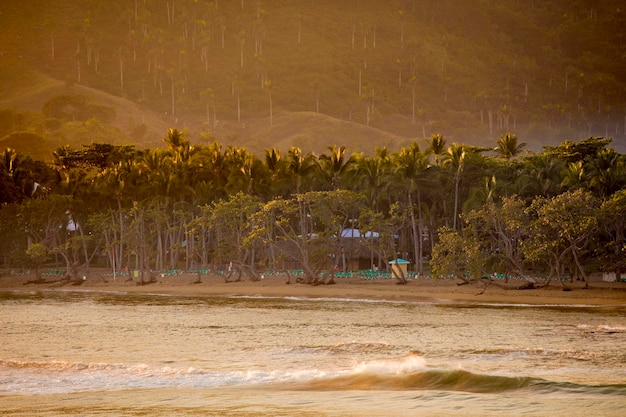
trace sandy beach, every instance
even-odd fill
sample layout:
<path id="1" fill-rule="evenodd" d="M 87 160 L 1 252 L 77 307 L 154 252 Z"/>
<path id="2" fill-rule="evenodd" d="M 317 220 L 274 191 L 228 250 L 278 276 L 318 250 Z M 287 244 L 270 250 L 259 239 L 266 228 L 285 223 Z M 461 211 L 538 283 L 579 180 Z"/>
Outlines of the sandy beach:
<path id="1" fill-rule="evenodd" d="M 0 276 L 0 316 L 5 336 L 0 347 L 0 414 L 14 417 L 83 415 L 155 416 L 326 416 L 331 417 L 397 415 L 477 416 L 620 415 L 626 397 L 624 349 L 626 342 L 626 283 L 608 283 L 595 276 L 588 290 L 576 281 L 568 292 L 558 285 L 533 290 L 507 289 L 475 283 L 459 286 L 455 280 L 415 279 L 402 286 L 391 279 L 362 279 L 356 276 L 336 278 L 337 285 L 285 284 L 286 276 L 270 275 L 259 281 L 225 282 L 221 275 L 203 275 L 199 285 L 195 274 L 158 275 L 156 284 L 140 285 L 124 276 L 114 279 L 104 270 L 92 270 L 79 285 L 71 285 L 59 275 L 46 275 L 47 284 L 33 284 L 34 274 Z M 514 280 L 510 288 L 524 281 Z"/>
<path id="2" fill-rule="evenodd" d="M 412 279 L 405 285 L 398 285 L 394 279 L 377 279 L 367 280 L 356 276 L 336 278 L 336 284 L 314 286 L 296 283 L 293 277 L 288 285 L 286 275 L 265 276 L 261 281 L 244 280 L 226 283 L 222 275 L 202 275 L 202 283 L 196 283 L 197 274 L 183 274 L 158 276 L 156 283 L 141 285 L 125 276 L 112 277 L 104 271 L 94 270 L 88 275 L 81 285 L 73 285 L 59 281 L 59 277 L 45 277 L 46 283 L 38 284 L 28 283 L 35 278 L 33 273 L 22 275 L 6 275 L 0 277 L 0 291 L 91 291 L 158 294 L 202 297 L 221 296 L 305 297 L 312 298 L 341 298 L 396 301 L 451 302 L 553 305 L 626 305 L 626 283 L 616 282 L 603 282 L 600 275 L 592 275 L 589 288 L 585 289 L 582 282 L 565 283 L 570 290 L 565 290 L 557 281 L 544 288 L 520 290 L 514 289 L 524 281 L 513 280 L 506 284 L 501 280 L 486 287 L 482 281 L 459 286 L 459 280 L 422 278 Z"/>

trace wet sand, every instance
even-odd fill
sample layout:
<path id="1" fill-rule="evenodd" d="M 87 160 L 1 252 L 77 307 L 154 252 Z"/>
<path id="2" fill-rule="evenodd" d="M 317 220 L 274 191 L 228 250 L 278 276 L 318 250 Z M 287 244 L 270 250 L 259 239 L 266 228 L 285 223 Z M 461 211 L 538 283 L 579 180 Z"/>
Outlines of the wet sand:
<path id="1" fill-rule="evenodd" d="M 375 279 L 369 280 L 354 276 L 336 278 L 333 285 L 311 285 L 296 283 L 293 275 L 288 285 L 286 275 L 270 275 L 259 281 L 252 281 L 244 277 L 239 281 L 226 283 L 222 275 L 201 275 L 201 283 L 195 283 L 197 274 L 159 275 L 156 283 L 141 285 L 125 276 L 112 277 L 104 271 L 92 270 L 80 286 L 61 282 L 59 277 L 45 277 L 46 283 L 39 284 L 27 283 L 34 279 L 34 275 L 5 275 L 0 278 L 0 291 L 90 291 L 157 294 L 201 297 L 222 296 L 304 297 L 311 298 L 338 298 L 398 301 L 453 302 L 546 305 L 626 305 L 626 283 L 617 282 L 611 283 L 602 281 L 600 275 L 593 275 L 589 287 L 585 290 L 583 282 L 577 281 L 564 283 L 571 290 L 565 290 L 559 282 L 552 282 L 548 287 L 521 290 L 516 288 L 525 281 L 513 280 L 508 283 L 499 280 L 485 288 L 484 282 L 474 282 L 461 286 L 459 280 L 422 278 L 409 280 L 406 285 L 398 285 L 395 279 Z"/>

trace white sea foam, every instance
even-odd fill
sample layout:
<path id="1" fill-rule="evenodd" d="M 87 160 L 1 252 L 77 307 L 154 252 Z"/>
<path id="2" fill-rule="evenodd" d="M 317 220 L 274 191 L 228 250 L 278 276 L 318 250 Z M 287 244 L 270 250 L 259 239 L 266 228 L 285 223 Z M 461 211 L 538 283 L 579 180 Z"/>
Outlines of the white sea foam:
<path id="1" fill-rule="evenodd" d="M 283 370 L 268 371 L 255 369 L 225 372 L 200 370 L 193 367 L 179 368 L 168 366 L 158 367 L 140 363 L 130 365 L 97 363 L 87 364 L 56 361 L 52 362 L 36 362 L 0 361 L 0 394 L 53 394 L 57 393 L 140 388 L 161 388 L 184 387 L 190 388 L 265 384 L 269 383 L 296 382 L 338 376 L 343 373 L 317 369 Z"/>
<path id="2" fill-rule="evenodd" d="M 416 355 L 410 355 L 398 360 L 380 360 L 365 362 L 363 362 L 354 367 L 353 371 L 357 373 L 396 374 L 403 374 L 426 370 L 426 361 L 423 357 Z"/>

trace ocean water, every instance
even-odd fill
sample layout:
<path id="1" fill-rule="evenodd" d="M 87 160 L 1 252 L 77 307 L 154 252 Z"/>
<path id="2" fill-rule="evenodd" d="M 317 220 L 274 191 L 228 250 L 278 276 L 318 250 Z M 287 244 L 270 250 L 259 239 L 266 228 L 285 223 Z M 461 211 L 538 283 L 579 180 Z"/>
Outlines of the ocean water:
<path id="1" fill-rule="evenodd" d="M 426 303 L 333 299 L 239 297 L 194 297 L 53 291 L 0 293 L 0 414 L 11 416 L 367 416 L 626 416 L 626 307 L 500 305 L 457 303 Z"/>

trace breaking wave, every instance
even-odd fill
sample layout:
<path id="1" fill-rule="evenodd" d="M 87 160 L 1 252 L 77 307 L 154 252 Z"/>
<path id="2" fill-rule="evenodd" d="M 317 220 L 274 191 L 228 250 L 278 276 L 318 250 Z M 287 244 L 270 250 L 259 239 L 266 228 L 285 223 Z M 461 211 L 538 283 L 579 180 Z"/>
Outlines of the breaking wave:
<path id="1" fill-rule="evenodd" d="M 306 384 L 305 389 L 310 390 L 330 391 L 341 390 L 374 390 L 378 391 L 401 390 L 418 390 L 457 391 L 482 394 L 503 392 L 527 389 L 532 391 L 546 393 L 559 391 L 563 392 L 580 393 L 585 392 L 606 395 L 626 396 L 626 384 L 608 385 L 588 385 L 558 382 L 528 377 L 513 377 L 479 374 L 457 369 L 458 370 L 429 370 L 413 372 L 402 374 L 382 374 L 370 372 L 353 374 L 327 379 L 312 381 Z"/>
<path id="2" fill-rule="evenodd" d="M 376 361 L 363 363 L 355 366 L 351 372 L 339 376 L 322 379 L 317 379 L 306 383 L 303 389 L 327 391 L 340 390 L 420 390 L 457 391 L 475 393 L 499 393 L 518 390 L 531 390 L 544 393 L 556 391 L 575 392 L 592 392 L 596 394 L 626 396 L 626 384 L 598 385 L 588 385 L 563 382 L 556 382 L 543 379 L 523 376 L 517 377 L 473 373 L 462 369 L 431 369 L 426 366 L 426 361 L 419 355 L 410 355 L 398 361 Z"/>
<path id="3" fill-rule="evenodd" d="M 163 388 L 182 387 L 195 388 L 227 386 L 273 384 L 292 390 L 342 391 L 346 390 L 397 391 L 421 390 L 454 391 L 477 393 L 499 393 L 518 390 L 530 390 L 543 393 L 564 392 L 626 396 L 626 384 L 600 385 L 589 385 L 559 382 L 524 376 L 517 377 L 481 374 L 459 369 L 431 369 L 427 367 L 425 359 L 418 355 L 409 355 L 398 360 L 382 360 L 360 363 L 349 369 L 340 370 L 307 369 L 285 370 L 237 370 L 221 371 L 141 364 L 76 363 L 57 361 L 52 362 L 0 360 L 0 394 L 22 394 L 59 393 L 142 388 Z"/>

